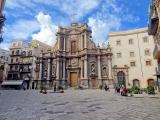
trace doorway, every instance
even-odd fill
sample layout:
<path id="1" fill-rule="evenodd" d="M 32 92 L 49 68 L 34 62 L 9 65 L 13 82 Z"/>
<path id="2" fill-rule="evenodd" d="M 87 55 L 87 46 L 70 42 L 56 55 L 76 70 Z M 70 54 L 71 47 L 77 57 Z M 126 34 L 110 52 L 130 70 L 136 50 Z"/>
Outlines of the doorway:
<path id="1" fill-rule="evenodd" d="M 77 72 L 71 72 L 70 75 L 70 85 L 71 87 L 75 87 L 77 84 Z"/>
<path id="2" fill-rule="evenodd" d="M 96 79 L 95 78 L 91 78 L 91 81 L 92 87 L 96 87 Z"/>
<path id="3" fill-rule="evenodd" d="M 149 85 L 153 84 L 151 83 L 155 81 L 152 79 L 148 79 L 148 82 L 147 80 L 148 85 Z"/>
<path id="4" fill-rule="evenodd" d="M 125 81 L 125 73 L 121 71 L 117 73 L 117 76 L 118 84 L 122 84 L 126 86 Z"/>

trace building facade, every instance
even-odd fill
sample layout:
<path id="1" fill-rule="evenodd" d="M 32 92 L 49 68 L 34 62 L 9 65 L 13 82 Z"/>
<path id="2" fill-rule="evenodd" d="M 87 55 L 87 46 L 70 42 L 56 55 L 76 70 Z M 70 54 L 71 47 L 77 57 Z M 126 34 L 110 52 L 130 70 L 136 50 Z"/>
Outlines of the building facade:
<path id="1" fill-rule="evenodd" d="M 37 76 L 38 69 L 38 65 L 37 63 L 37 67 L 35 63 L 40 54 L 40 50 L 43 49 L 45 51 L 48 49 L 46 48 L 51 48 L 51 46 L 45 44 L 37 40 L 33 40 L 29 43 L 24 41 L 25 40 L 15 40 L 11 42 L 10 51 L 10 60 L 8 64 L 8 71 L 7 80 L 25 80 L 27 84 L 26 83 L 26 88 L 32 88 L 33 80 L 38 79 L 38 74 Z"/>
<path id="2" fill-rule="evenodd" d="M 0 34 L 2 34 L 2 27 L 4 26 L 4 23 L 6 19 L 4 15 L 3 16 L 3 11 L 6 0 L 0 0 Z M 3 40 L 2 35 L 0 37 L 0 44 Z"/>
<path id="3" fill-rule="evenodd" d="M 103 47 L 97 46 L 95 44 L 91 39 L 92 35 L 91 36 L 92 31 L 89 29 L 87 24 L 86 23 L 82 24 L 78 24 L 74 22 L 72 22 L 70 27 L 59 27 L 56 36 L 57 36 L 56 43 L 52 49 L 48 49 L 47 53 L 42 50 L 40 58 L 40 65 L 39 80 L 51 80 L 55 77 L 57 85 L 58 84 L 64 84 L 71 87 L 74 87 L 78 85 L 82 85 L 86 87 L 87 88 L 97 88 L 99 84 L 108 84 L 110 88 L 113 88 L 114 80 L 113 82 L 113 77 L 111 73 L 111 69 L 112 67 L 111 65 L 112 55 L 110 46 L 105 46 L 103 43 Z"/>
<path id="4" fill-rule="evenodd" d="M 159 20 L 160 16 L 160 0 L 152 0 L 152 2 L 149 7 L 149 15 L 148 30 L 148 35 L 152 35 L 153 37 L 154 45 L 153 58 L 156 59 L 157 63 L 157 68 L 155 76 L 157 76 L 157 83 L 159 84 L 157 84 L 159 88 L 159 92 L 160 90 L 160 24 Z"/>
<path id="5" fill-rule="evenodd" d="M 9 55 L 9 50 L 5 50 L 0 48 L 0 82 L 1 82 L 5 79 L 7 72 L 6 67 L 7 69 L 9 58 L 10 58 Z"/>
<path id="6" fill-rule="evenodd" d="M 156 80 L 156 76 L 152 76 L 156 73 L 155 69 L 157 65 L 157 63 L 155 59 L 154 61 L 152 54 L 154 47 L 153 37 L 152 36 L 148 36 L 148 29 L 146 28 L 142 28 L 140 29 L 139 29 L 124 31 L 109 33 L 108 38 L 109 36 L 109 40 L 110 46 L 112 49 L 113 57 L 112 55 L 113 74 L 115 82 L 122 83 L 126 85 L 126 86 L 131 85 L 138 86 L 142 88 L 144 88 L 146 87 L 154 81 Z"/>

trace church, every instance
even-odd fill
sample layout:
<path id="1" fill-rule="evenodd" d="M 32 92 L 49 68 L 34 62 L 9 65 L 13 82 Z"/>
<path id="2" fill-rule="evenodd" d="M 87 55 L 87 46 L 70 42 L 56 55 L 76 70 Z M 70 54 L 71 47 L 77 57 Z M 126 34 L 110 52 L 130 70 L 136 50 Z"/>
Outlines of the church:
<path id="1" fill-rule="evenodd" d="M 112 73 L 112 56 L 111 49 L 109 44 L 105 46 L 104 42 L 101 48 L 99 44 L 96 47 L 95 43 L 92 40 L 92 32 L 90 28 L 88 27 L 87 23 L 81 24 L 75 23 L 77 22 L 72 22 L 70 26 L 71 27 L 63 27 L 59 26 L 57 34 L 56 43 L 52 49 L 49 48 L 46 53 L 42 50 L 39 58 L 40 62 L 39 67 L 40 68 L 38 81 L 39 80 L 51 80 L 55 79 L 57 84 L 67 84 L 67 86 L 74 87 L 79 85 L 83 85 L 87 88 L 96 88 L 101 84 L 106 84 L 111 88 L 113 88 L 114 84 Z"/>

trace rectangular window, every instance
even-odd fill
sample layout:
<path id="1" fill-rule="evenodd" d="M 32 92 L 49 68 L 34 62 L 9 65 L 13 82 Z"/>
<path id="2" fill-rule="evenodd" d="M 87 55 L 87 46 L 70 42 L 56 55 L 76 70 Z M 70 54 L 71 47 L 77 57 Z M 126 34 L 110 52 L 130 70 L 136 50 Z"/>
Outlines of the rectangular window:
<path id="1" fill-rule="evenodd" d="M 12 51 L 12 55 L 14 55 L 14 51 Z"/>
<path id="2" fill-rule="evenodd" d="M 74 52 L 72 53 L 76 52 L 76 41 L 72 41 L 74 42 L 71 42 L 71 52 Z"/>
<path id="3" fill-rule="evenodd" d="M 143 37 L 143 42 L 146 42 L 144 43 L 148 42 L 148 40 L 146 36 L 144 39 Z"/>
<path id="4" fill-rule="evenodd" d="M 146 50 L 145 53 L 145 55 L 149 55 L 149 50 Z"/>
<path id="5" fill-rule="evenodd" d="M 131 38 L 129 41 L 129 44 L 133 44 L 133 40 Z"/>
<path id="6" fill-rule="evenodd" d="M 151 61 L 146 61 L 146 65 L 151 65 Z"/>
<path id="7" fill-rule="evenodd" d="M 13 43 L 13 46 L 16 46 L 16 43 Z"/>
<path id="8" fill-rule="evenodd" d="M 120 45 L 120 41 L 117 41 L 117 45 Z"/>
<path id="9" fill-rule="evenodd" d="M 135 66 L 135 62 L 130 62 L 130 66 Z"/>
<path id="10" fill-rule="evenodd" d="M 134 57 L 134 52 L 130 52 L 130 57 Z"/>
<path id="11" fill-rule="evenodd" d="M 117 53 L 117 58 L 121 58 L 121 53 Z"/>

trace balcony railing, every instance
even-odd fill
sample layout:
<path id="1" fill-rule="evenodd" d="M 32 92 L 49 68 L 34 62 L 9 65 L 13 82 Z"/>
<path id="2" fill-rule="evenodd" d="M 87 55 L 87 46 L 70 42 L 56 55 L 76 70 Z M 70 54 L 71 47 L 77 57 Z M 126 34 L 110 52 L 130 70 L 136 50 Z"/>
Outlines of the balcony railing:
<path id="1" fill-rule="evenodd" d="M 33 55 L 31 54 L 22 54 L 19 56 L 24 57 L 31 57 Z"/>
<path id="2" fill-rule="evenodd" d="M 152 3 L 150 6 L 150 10 L 149 19 L 148 32 L 149 35 L 155 35 L 158 27 L 159 19 L 155 4 L 156 3 Z"/>
<path id="3" fill-rule="evenodd" d="M 12 54 L 14 53 L 10 53 L 10 56 L 20 56 L 20 54 L 18 53 Z"/>
<path id="4" fill-rule="evenodd" d="M 157 45 L 155 45 L 153 53 L 153 59 L 158 51 L 158 49 Z"/>
<path id="5" fill-rule="evenodd" d="M 9 69 L 7 70 L 9 74 L 10 73 L 19 72 L 19 69 L 14 69 L 16 70 L 12 69 Z"/>
<path id="6" fill-rule="evenodd" d="M 14 65 L 18 64 L 19 64 L 18 60 L 17 62 L 10 62 L 7 64 L 13 64 L 11 65 L 16 64 Z"/>
<path id="7" fill-rule="evenodd" d="M 27 65 L 32 64 L 32 62 L 20 62 L 20 65 Z"/>
<path id="8" fill-rule="evenodd" d="M 20 68 L 20 73 L 26 73 L 31 72 L 31 70 L 21 69 Z"/>

